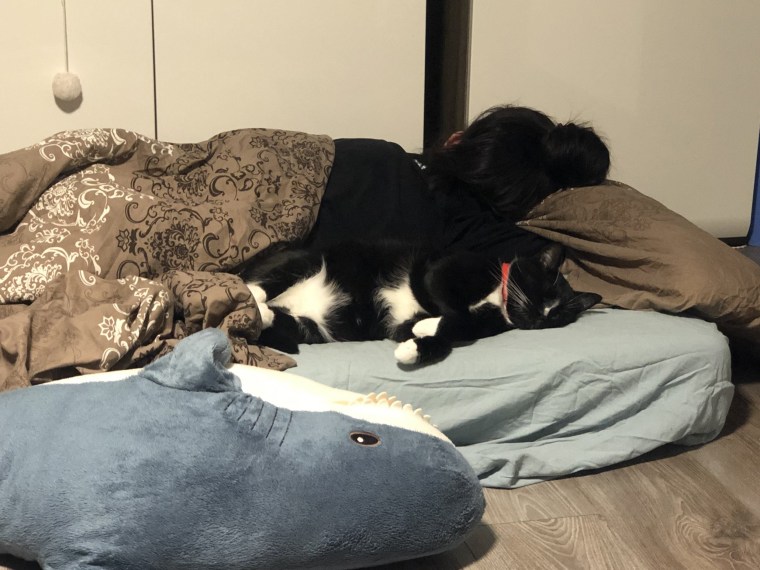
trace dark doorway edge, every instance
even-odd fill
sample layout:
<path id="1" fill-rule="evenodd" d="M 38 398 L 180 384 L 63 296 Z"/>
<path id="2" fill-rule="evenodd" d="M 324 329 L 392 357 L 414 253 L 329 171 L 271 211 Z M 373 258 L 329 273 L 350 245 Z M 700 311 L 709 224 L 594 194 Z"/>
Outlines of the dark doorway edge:
<path id="1" fill-rule="evenodd" d="M 425 149 L 438 144 L 451 133 L 464 128 L 467 122 L 467 89 L 469 65 L 470 37 L 472 0 L 426 0 L 426 32 L 424 118 L 423 144 Z"/>

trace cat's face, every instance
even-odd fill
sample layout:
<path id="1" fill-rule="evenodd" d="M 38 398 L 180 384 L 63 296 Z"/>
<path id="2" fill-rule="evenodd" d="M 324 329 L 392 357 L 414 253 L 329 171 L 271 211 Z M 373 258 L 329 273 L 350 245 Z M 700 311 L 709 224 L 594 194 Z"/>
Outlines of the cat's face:
<path id="1" fill-rule="evenodd" d="M 601 301 L 601 296 L 594 293 L 580 293 L 573 290 L 558 269 L 564 259 L 564 252 L 561 246 L 554 244 L 547 247 L 534 257 L 518 258 L 511 264 L 508 279 L 506 311 L 508 319 L 513 326 L 520 329 L 537 329 L 562 327 L 575 321 L 579 314 Z"/>

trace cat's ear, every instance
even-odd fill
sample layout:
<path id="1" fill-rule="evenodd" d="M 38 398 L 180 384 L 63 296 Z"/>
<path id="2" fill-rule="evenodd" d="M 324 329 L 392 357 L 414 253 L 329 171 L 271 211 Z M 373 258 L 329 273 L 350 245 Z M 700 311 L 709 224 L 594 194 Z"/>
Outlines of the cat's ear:
<path id="1" fill-rule="evenodd" d="M 581 292 L 574 295 L 566 305 L 568 308 L 578 313 L 585 311 L 602 301 L 602 296 L 595 293 Z"/>
<path id="2" fill-rule="evenodd" d="M 539 254 L 539 259 L 541 264 L 547 272 L 557 272 L 565 257 L 564 248 L 558 244 L 552 244 L 545 247 Z"/>

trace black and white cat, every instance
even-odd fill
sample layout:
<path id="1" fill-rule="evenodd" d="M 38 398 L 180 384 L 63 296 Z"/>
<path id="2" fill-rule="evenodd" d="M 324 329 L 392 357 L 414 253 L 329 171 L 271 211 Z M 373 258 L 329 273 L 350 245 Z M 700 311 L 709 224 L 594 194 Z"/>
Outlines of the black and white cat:
<path id="1" fill-rule="evenodd" d="M 473 253 L 433 253 L 402 244 L 344 243 L 319 252 L 289 248 L 274 253 L 260 261 L 256 259 L 240 272 L 258 304 L 264 327 L 259 340 L 262 344 L 290 353 L 298 352 L 298 343 L 391 339 L 401 342 L 395 352 L 396 359 L 403 364 L 427 363 L 448 356 L 454 342 L 475 340 L 516 328 L 531 329 L 562 327 L 576 320 L 579 314 L 600 301 L 599 294 L 574 292 L 558 270 L 565 256 L 560 245 L 550 245 L 534 256 L 516 258 L 510 263 L 500 263 Z"/>

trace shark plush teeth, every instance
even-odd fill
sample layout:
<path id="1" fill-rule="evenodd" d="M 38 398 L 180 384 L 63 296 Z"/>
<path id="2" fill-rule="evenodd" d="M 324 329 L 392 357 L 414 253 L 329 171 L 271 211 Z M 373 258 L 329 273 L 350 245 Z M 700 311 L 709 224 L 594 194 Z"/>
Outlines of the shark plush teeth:
<path id="1" fill-rule="evenodd" d="M 230 351 L 226 336 L 212 328 L 186 338 L 172 353 L 125 379 L 84 377 L 77 383 L 55 383 L 0 394 L 0 504 L 0 552 L 38 561 L 45 570 L 94 569 L 203 569 L 355 568 L 393 562 L 439 552 L 457 545 L 479 522 L 485 505 L 478 480 L 460 453 L 421 411 L 384 393 L 364 395 L 330 388 L 295 375 L 228 365 Z"/>

